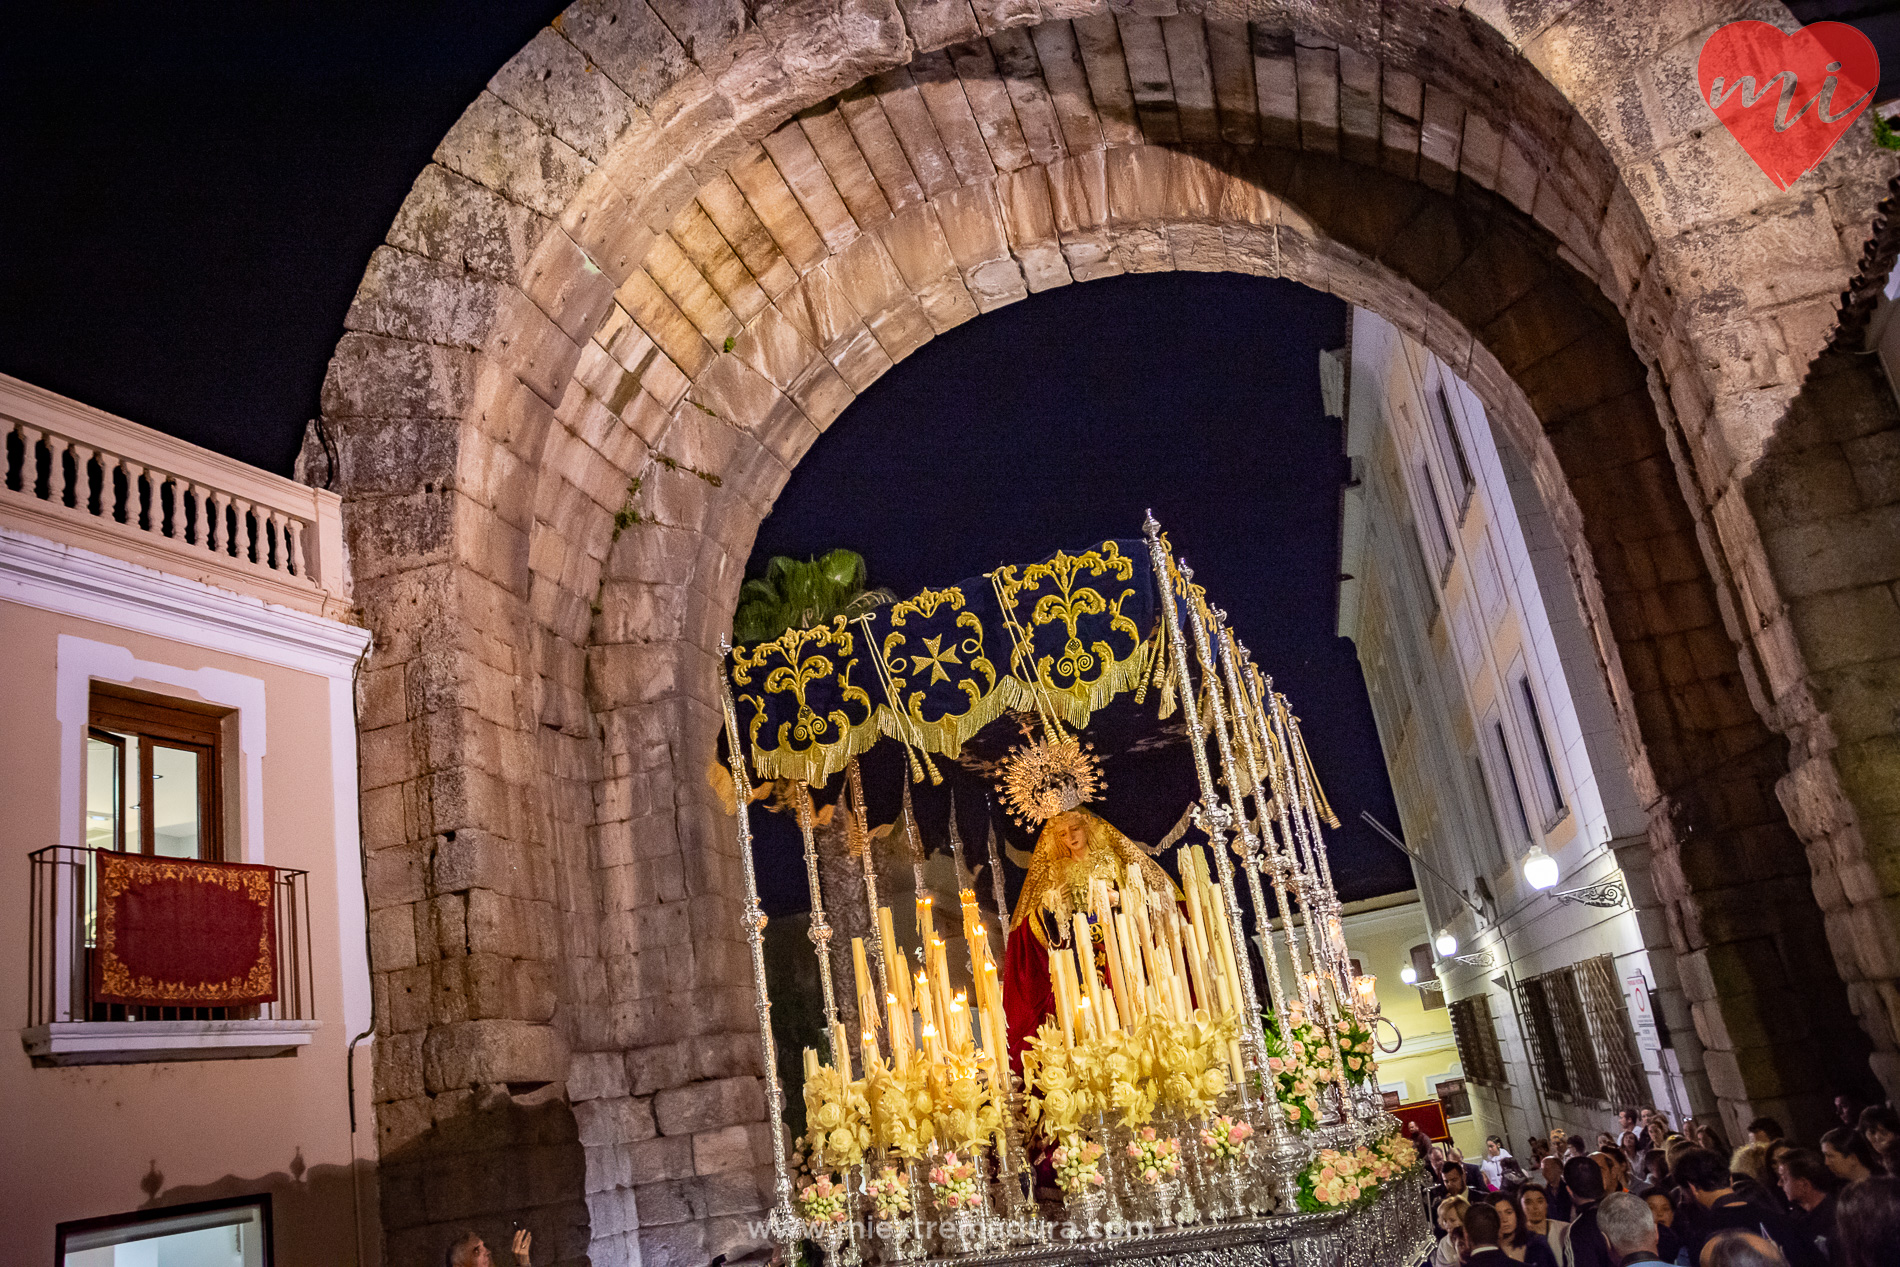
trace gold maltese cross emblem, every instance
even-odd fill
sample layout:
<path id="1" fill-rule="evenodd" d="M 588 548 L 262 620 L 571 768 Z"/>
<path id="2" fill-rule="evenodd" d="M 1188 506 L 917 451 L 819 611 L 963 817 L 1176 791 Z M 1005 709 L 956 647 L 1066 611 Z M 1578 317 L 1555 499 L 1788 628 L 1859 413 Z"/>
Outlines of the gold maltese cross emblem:
<path id="1" fill-rule="evenodd" d="M 943 635 L 937 635 L 922 639 L 929 655 L 911 657 L 913 674 L 920 674 L 928 667 L 931 673 L 930 685 L 949 680 L 950 676 L 943 667 L 947 664 L 961 667 L 962 663 L 957 657 L 954 644 L 949 648 L 942 648 Z"/>

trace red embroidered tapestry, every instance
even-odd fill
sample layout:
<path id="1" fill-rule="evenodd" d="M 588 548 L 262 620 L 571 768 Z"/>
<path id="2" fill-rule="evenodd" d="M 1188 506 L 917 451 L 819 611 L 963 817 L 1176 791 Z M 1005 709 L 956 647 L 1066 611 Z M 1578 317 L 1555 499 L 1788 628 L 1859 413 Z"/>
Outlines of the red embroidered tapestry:
<path id="1" fill-rule="evenodd" d="M 1389 1111 L 1402 1125 L 1407 1122 L 1416 1122 L 1428 1139 L 1438 1142 L 1449 1141 L 1451 1137 L 1447 1120 L 1441 1102 L 1435 1099 L 1402 1104 L 1397 1108 Z"/>
<path id="2" fill-rule="evenodd" d="M 163 1006 L 237 1006 L 275 1001 L 277 997 L 273 870 L 265 866 L 217 863 L 102 851 L 97 854 L 97 917 L 91 993 L 95 1002 Z"/>

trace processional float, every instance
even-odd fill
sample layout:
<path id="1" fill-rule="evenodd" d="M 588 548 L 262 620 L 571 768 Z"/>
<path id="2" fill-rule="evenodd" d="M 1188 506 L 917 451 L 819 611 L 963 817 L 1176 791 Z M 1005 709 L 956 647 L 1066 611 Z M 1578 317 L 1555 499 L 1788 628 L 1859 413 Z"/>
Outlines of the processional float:
<path id="1" fill-rule="evenodd" d="M 899 601 L 730 651 L 722 692 L 773 1146 L 771 1234 L 791 1256 L 808 1239 L 841 1264 L 942 1256 L 1139 1258 L 1207 1251 L 1222 1261 L 1378 1264 L 1412 1261 L 1429 1242 L 1416 1153 L 1381 1106 L 1371 1032 L 1379 1011 L 1372 977 L 1353 975 L 1321 827 L 1335 826 L 1294 715 L 1149 516 L 1143 542 L 1114 540 Z M 917 903 L 915 945 L 901 945 L 890 908 L 880 904 L 858 755 L 885 741 L 898 743 L 911 780 L 941 779 L 935 756 L 954 760 L 978 731 L 1002 718 L 1024 739 L 1001 763 L 997 789 L 1014 819 L 1041 831 L 1013 912 L 991 833 L 991 876 L 1004 950 L 1000 963 L 975 891 L 960 868 L 958 926 L 939 929 L 925 885 L 908 782 L 903 789 Z M 805 1136 L 787 1143 L 748 808 L 756 778 L 786 784 L 801 829 L 828 1051 L 804 1050 Z M 1185 729 L 1200 795 L 1189 816 L 1206 842 L 1144 848 L 1084 808 L 1102 790 L 1101 765 L 1083 737 L 1092 714 L 1128 693 Z M 850 942 L 857 1034 L 841 1020 L 809 795 L 840 774 L 862 869 L 867 936 Z M 1253 943 L 1265 971 L 1257 982 L 1243 908 L 1263 931 L 1280 914 L 1283 934 Z M 1174 854 L 1174 876 L 1154 859 Z"/>

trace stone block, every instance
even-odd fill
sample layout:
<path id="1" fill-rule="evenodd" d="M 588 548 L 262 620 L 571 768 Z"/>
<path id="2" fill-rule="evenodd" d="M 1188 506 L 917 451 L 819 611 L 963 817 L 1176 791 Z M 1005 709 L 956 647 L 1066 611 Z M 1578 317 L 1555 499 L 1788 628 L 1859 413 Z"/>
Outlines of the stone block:
<path id="1" fill-rule="evenodd" d="M 691 1136 L 693 1172 L 702 1175 L 721 1174 L 734 1171 L 751 1171 L 755 1165 L 749 1128 L 744 1125 L 736 1125 L 702 1132 Z"/>
<path id="2" fill-rule="evenodd" d="M 434 162 L 425 168 L 403 203 L 388 233 L 388 244 L 499 281 L 512 282 L 519 276 L 528 258 L 552 222 L 543 215 Z"/>
<path id="3" fill-rule="evenodd" d="M 654 1098 L 655 1118 L 663 1135 L 689 1134 L 758 1120 L 764 1116 L 764 1099 L 759 1080 L 747 1077 L 699 1082 L 658 1092 Z"/>
<path id="4" fill-rule="evenodd" d="M 549 1026 L 501 1019 L 465 1021 L 431 1029 L 424 1040 L 423 1055 L 426 1086 L 432 1093 L 486 1083 L 556 1082 L 565 1077 L 568 1061 L 566 1046 L 559 1033 Z"/>
<path id="5" fill-rule="evenodd" d="M 693 1136 L 658 1136 L 627 1145 L 631 1183 L 641 1186 L 687 1178 L 695 1173 Z"/>
<path id="6" fill-rule="evenodd" d="M 539 129 L 533 121 L 486 90 L 464 112 L 435 151 L 436 162 L 547 217 L 557 217 L 590 167 L 589 161 L 562 140 Z"/>
<path id="7" fill-rule="evenodd" d="M 654 1137 L 654 1124 L 650 1100 L 624 1097 L 581 1101 L 572 1106 L 579 1142 L 588 1147 L 634 1145 Z"/>

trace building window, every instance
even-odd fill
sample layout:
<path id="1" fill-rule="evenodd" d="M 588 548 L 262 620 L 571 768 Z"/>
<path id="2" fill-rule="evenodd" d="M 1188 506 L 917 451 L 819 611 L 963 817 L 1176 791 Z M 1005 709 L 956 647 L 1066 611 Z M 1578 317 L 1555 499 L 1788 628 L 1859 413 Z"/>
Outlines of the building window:
<path id="1" fill-rule="evenodd" d="M 1465 999 L 1451 1001 L 1449 1007 L 1454 1037 L 1466 1077 L 1474 1081 L 1495 1085 L 1505 1085 L 1507 1078 L 1488 994 L 1478 994 Z"/>
<path id="2" fill-rule="evenodd" d="M 1517 693 L 1525 728 L 1534 736 L 1536 752 L 1540 760 L 1539 771 L 1542 777 L 1536 783 L 1547 827 L 1561 818 L 1566 808 L 1552 751 L 1528 674 L 1520 674 L 1517 678 Z"/>
<path id="3" fill-rule="evenodd" d="M 1502 839 L 1499 833 L 1497 813 L 1482 763 L 1474 752 L 1467 754 L 1481 805 L 1482 834 L 1488 849 L 1488 869 L 1495 872 L 1507 862 Z"/>
<path id="4" fill-rule="evenodd" d="M 1455 554 L 1454 540 L 1446 518 L 1435 480 L 1431 473 L 1429 463 L 1421 461 L 1417 467 L 1421 486 L 1421 495 L 1430 505 L 1432 518 L 1437 530 L 1437 540 L 1440 547 L 1436 560 L 1438 574 L 1442 579 Z"/>
<path id="5" fill-rule="evenodd" d="M 123 1267 L 127 1263 L 164 1264 L 219 1264 L 223 1267 L 273 1267 L 271 1201 L 268 1193 L 250 1196 L 174 1206 L 158 1210 L 61 1223 L 56 1230 L 55 1267 Z"/>
<path id="6" fill-rule="evenodd" d="M 1493 748 L 1493 757 L 1502 772 L 1510 793 L 1510 801 L 1516 812 L 1517 823 L 1521 829 L 1523 842 L 1530 843 L 1537 839 L 1532 829 L 1527 808 L 1522 795 L 1521 785 L 1511 753 L 1507 735 L 1500 719 L 1494 717 L 1488 727 L 1489 741 Z"/>
<path id="7" fill-rule="evenodd" d="M 1547 1094 L 1602 1109 L 1647 1103 L 1650 1091 L 1634 1048 L 1626 1001 L 1616 984 L 1612 956 L 1602 955 L 1519 983 L 1519 998 L 1530 1040 L 1536 1075 Z"/>
<path id="8" fill-rule="evenodd" d="M 1472 1117 L 1472 1113 L 1468 1089 L 1463 1079 L 1448 1079 L 1434 1083 L 1434 1093 L 1440 1104 L 1447 1120 Z"/>
<path id="9" fill-rule="evenodd" d="M 91 694 L 86 763 L 86 841 L 89 846 L 128 852 L 214 861 L 222 859 L 223 810 L 222 729 L 228 710 L 95 684 Z"/>
<path id="10" fill-rule="evenodd" d="M 1461 516 L 1463 507 L 1468 507 L 1471 494 L 1475 487 L 1475 477 L 1460 437 L 1444 383 L 1441 381 L 1433 390 L 1428 411 L 1432 416 L 1437 440 L 1447 468 L 1459 481 Z"/>

